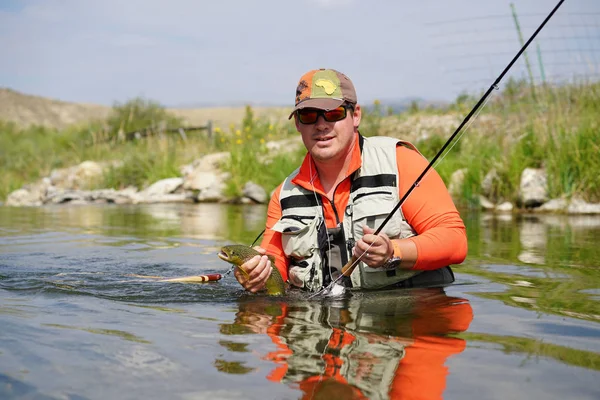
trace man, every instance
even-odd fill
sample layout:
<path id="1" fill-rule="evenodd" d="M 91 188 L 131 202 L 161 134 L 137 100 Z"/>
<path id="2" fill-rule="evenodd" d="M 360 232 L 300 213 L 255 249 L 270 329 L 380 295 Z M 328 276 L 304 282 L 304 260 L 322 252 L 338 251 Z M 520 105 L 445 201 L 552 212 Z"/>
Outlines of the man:
<path id="1" fill-rule="evenodd" d="M 373 234 L 429 163 L 410 143 L 387 137 L 363 137 L 358 130 L 361 119 L 361 111 L 353 84 L 346 75 L 331 69 L 311 70 L 301 77 L 296 91 L 295 106 L 291 115 L 308 152 L 301 166 L 276 189 L 269 203 L 265 234 L 259 250 L 264 255 L 255 257 L 242 265 L 248 277 L 236 270 L 235 276 L 245 289 L 255 293 L 263 288 L 272 268 L 276 267 L 291 285 L 311 291 L 317 291 L 339 277 L 342 266 L 353 256 L 360 260 L 350 277 L 339 279 L 346 287 L 370 289 L 445 285 L 455 281 L 449 265 L 460 263 L 466 258 L 467 246 L 465 227 L 442 180 L 433 168 L 377 235 Z M 275 256 L 275 266 L 268 260 L 267 253 Z"/>

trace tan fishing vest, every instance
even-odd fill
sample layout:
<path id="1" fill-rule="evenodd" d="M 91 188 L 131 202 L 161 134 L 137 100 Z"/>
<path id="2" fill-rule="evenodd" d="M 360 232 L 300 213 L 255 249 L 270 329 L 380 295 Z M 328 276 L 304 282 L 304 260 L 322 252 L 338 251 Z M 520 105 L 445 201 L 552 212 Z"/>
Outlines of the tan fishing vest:
<path id="1" fill-rule="evenodd" d="M 363 224 L 376 230 L 399 202 L 399 181 L 396 158 L 396 145 L 401 144 L 416 150 L 412 144 L 387 137 L 362 138 L 362 165 L 353 175 L 348 205 L 344 211 L 343 220 L 338 227 L 327 229 L 324 222 L 322 207 L 323 198 L 317 193 L 292 184 L 292 180 L 298 173 L 298 169 L 288 176 L 281 187 L 280 198 L 282 216 L 272 229 L 282 234 L 283 251 L 290 260 L 289 271 L 289 280 L 292 285 L 312 291 L 318 290 L 339 276 L 342 266 L 350 259 L 355 242 L 363 236 Z M 346 285 L 354 288 L 373 289 L 384 287 L 404 280 L 413 276 L 418 272 L 396 269 L 372 268 L 360 261 Z M 407 238 L 417 234 L 406 221 L 400 207 L 381 231 L 391 238 Z"/>
<path id="2" fill-rule="evenodd" d="M 325 373 L 326 366 L 325 355 L 330 361 L 333 355 L 337 360 L 338 372 L 349 384 L 358 388 L 367 399 L 387 399 L 399 365 L 406 353 L 405 348 L 413 343 L 410 316 L 414 308 L 414 297 L 399 295 L 395 290 L 388 293 L 378 293 L 376 297 L 351 300 L 347 303 L 322 303 L 312 301 L 291 305 L 283 323 L 285 327 L 280 333 L 291 353 L 284 359 L 287 365 L 286 373 L 281 382 L 289 384 L 297 384 L 302 381 L 321 376 Z M 369 379 L 364 378 L 364 360 L 369 362 Z M 401 337 L 382 334 L 385 330 L 395 332 L 404 331 Z M 333 339 L 335 331 L 339 333 L 338 344 Z M 321 358 L 315 357 L 315 351 L 323 353 Z"/>

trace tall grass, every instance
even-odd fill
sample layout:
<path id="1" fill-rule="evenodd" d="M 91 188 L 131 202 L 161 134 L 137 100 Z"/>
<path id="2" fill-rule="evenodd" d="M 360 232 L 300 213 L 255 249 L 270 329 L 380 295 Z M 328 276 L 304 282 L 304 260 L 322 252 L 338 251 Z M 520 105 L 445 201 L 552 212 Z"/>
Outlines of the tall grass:
<path id="1" fill-rule="evenodd" d="M 124 104 L 116 104 L 110 117 L 102 124 L 74 127 L 62 131 L 41 127 L 20 128 L 10 123 L 0 123 L 0 199 L 25 184 L 49 175 L 52 169 L 68 167 L 86 160 L 114 162 L 101 181 L 95 182 L 93 186 L 119 188 L 134 186 L 141 189 L 159 179 L 180 175 L 182 166 L 208 153 L 223 151 L 230 152 L 232 158 L 222 167 L 232 176 L 227 184 L 227 195 L 239 196 L 245 183 L 250 180 L 271 191 L 302 161 L 305 151 L 301 144 L 294 144 L 283 153 L 270 152 L 266 146 L 269 141 L 295 138 L 299 135 L 291 123 L 278 124 L 255 117 L 251 107 L 247 107 L 242 121 L 225 129 L 216 127 L 212 137 L 191 133 L 184 142 L 178 135 L 156 135 L 162 128 L 181 126 L 181 121 L 168 113 L 157 103 L 140 99 L 135 99 Z M 461 200 L 470 205 L 477 205 L 481 183 L 488 172 L 495 170 L 498 177 L 492 190 L 497 200 L 515 201 L 521 174 L 525 167 L 544 167 L 548 174 L 549 193 L 551 197 L 580 195 L 589 201 L 600 201 L 600 83 L 594 83 L 536 87 L 536 101 L 528 94 L 529 86 L 518 81 L 509 81 L 505 90 L 491 99 L 480 116 L 435 169 L 448 184 L 453 172 L 464 167 L 466 171 Z M 402 124 L 401 138 L 413 141 L 426 157 L 432 158 L 447 139 L 445 130 L 429 130 L 426 135 L 413 134 L 410 122 L 447 116 L 465 116 L 478 97 L 462 94 L 455 102 L 442 109 L 421 109 L 416 105 L 402 113 L 382 112 L 381 105 L 376 103 L 370 111 L 364 108 L 360 132 L 368 136 L 389 133 L 386 129 Z M 124 141 L 118 133 L 149 128 L 149 135 L 141 140 Z"/>
<path id="2" fill-rule="evenodd" d="M 466 177 L 463 184 L 462 201 L 475 206 L 483 177 L 493 169 L 499 176 L 492 189 L 498 200 L 516 201 L 522 171 L 526 168 L 545 168 L 548 176 L 548 189 L 550 198 L 580 196 L 589 201 L 600 202 L 600 83 L 574 84 L 555 87 L 545 85 L 536 88 L 536 102 L 532 101 L 526 84 L 512 81 L 505 92 L 494 98 L 481 114 L 495 117 L 496 123 L 481 125 L 475 122 L 459 143 L 436 169 L 448 184 L 452 172 L 462 168 L 466 169 Z M 431 159 L 447 138 L 434 135 L 421 142 L 417 142 L 418 148 Z M 445 111 L 466 114 L 478 98 L 462 95 Z"/>

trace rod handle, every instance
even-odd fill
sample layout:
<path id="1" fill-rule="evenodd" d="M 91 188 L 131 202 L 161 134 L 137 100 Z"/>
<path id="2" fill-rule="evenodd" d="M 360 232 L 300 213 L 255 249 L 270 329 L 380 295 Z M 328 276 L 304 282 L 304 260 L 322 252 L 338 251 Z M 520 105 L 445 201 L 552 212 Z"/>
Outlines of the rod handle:
<path id="1" fill-rule="evenodd" d="M 350 276 L 355 268 L 358 264 L 357 262 L 357 258 L 353 255 L 346 265 L 345 264 L 342 268 L 342 275 L 346 276 Z"/>

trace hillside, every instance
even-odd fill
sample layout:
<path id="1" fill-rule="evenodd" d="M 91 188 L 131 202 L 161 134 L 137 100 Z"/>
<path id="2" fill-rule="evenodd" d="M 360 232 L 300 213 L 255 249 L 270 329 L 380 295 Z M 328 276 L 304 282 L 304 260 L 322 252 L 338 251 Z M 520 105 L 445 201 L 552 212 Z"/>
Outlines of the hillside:
<path id="1" fill-rule="evenodd" d="M 106 118 L 111 111 L 111 107 L 94 104 L 73 103 L 37 96 L 25 94 L 6 88 L 0 88 L 0 120 L 11 121 L 22 127 L 33 125 L 42 125 L 60 129 L 68 126 Z M 232 123 L 237 124 L 244 118 L 245 107 L 207 107 L 205 108 L 179 108 L 167 109 L 174 114 L 183 119 L 187 125 L 203 125 L 209 120 L 213 121 L 214 126 L 225 127 Z M 265 117 L 277 120 L 286 119 L 290 109 L 283 107 L 252 107 L 255 117 Z"/>
<path id="2" fill-rule="evenodd" d="M 63 128 L 69 125 L 97 119 L 103 119 L 109 114 L 110 108 L 105 106 L 90 104 L 83 104 L 71 103 L 53 99 L 30 95 L 20 93 L 11 89 L 4 88 L 0 88 L 0 120 L 11 121 L 20 126 L 37 125 L 44 125 L 59 128 Z"/>

